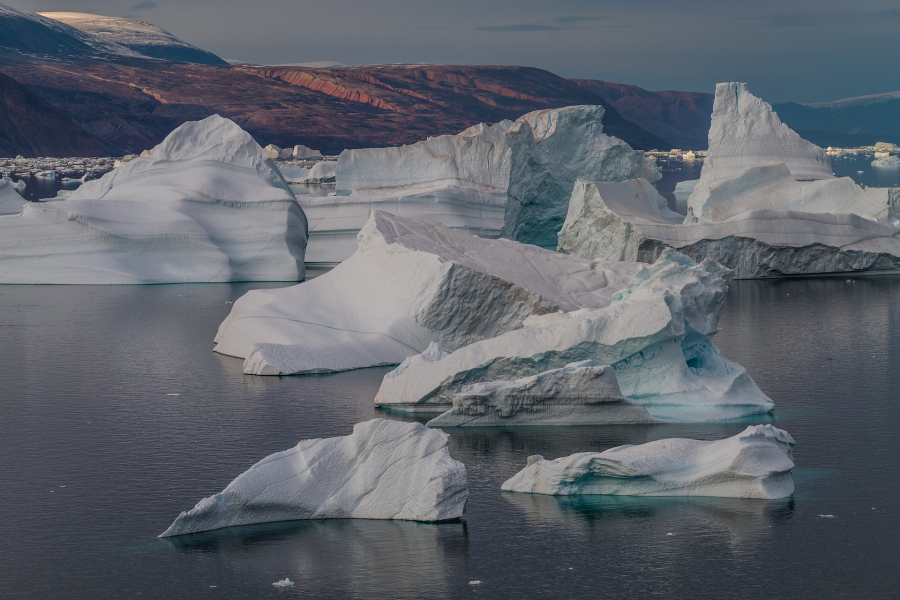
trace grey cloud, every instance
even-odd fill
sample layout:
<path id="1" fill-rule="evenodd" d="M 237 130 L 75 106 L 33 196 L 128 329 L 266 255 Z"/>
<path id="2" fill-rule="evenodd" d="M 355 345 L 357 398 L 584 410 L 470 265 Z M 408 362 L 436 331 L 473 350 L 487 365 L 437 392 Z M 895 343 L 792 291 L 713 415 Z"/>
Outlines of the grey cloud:
<path id="1" fill-rule="evenodd" d="M 604 20 L 602 16 L 573 16 L 562 17 L 531 23 L 495 26 L 486 26 L 475 28 L 479 31 L 504 32 L 538 32 L 559 31 L 582 28 L 582 24 Z"/>
<path id="2" fill-rule="evenodd" d="M 152 0 L 144 0 L 131 7 L 130 10 L 140 11 L 153 9 L 158 7 L 156 2 Z"/>

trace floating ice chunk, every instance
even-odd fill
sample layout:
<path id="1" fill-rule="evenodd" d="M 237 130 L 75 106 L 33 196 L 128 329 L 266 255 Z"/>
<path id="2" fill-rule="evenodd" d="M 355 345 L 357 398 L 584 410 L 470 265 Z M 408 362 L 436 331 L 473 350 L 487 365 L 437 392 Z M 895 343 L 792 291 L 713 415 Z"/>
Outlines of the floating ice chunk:
<path id="1" fill-rule="evenodd" d="M 336 161 L 319 161 L 311 169 L 307 178 L 307 183 L 329 183 L 335 181 L 335 175 L 338 162 Z"/>
<path id="2" fill-rule="evenodd" d="M 310 169 L 287 163 L 278 163 L 278 169 L 288 183 L 305 183 L 308 177 L 309 177 Z"/>
<path id="3" fill-rule="evenodd" d="M 583 361 L 513 381 L 497 381 L 468 385 L 452 398 L 454 408 L 427 423 L 429 427 L 520 425 L 576 425 L 626 423 L 643 423 L 656 421 L 642 404 L 630 401 L 621 394 L 612 366 L 591 367 L 589 361 Z"/>
<path id="4" fill-rule="evenodd" d="M 306 146 L 302 145 L 295 145 L 291 153 L 292 157 L 298 159 L 319 158 L 323 157 L 320 151 L 312 149 Z"/>
<path id="5" fill-rule="evenodd" d="M 4 178 L 0 180 L 0 215 L 22 214 L 24 206 L 27 202 L 18 191 L 18 186 L 13 181 Z"/>
<path id="6" fill-rule="evenodd" d="M 687 205 L 689 197 L 693 192 L 699 180 L 689 180 L 685 181 L 681 181 L 677 183 L 673 193 L 676 201 L 676 212 L 683 215 L 687 213 Z"/>
<path id="7" fill-rule="evenodd" d="M 758 425 L 749 427 L 738 435 L 718 441 L 703 441 L 673 438 L 637 445 L 620 446 L 600 453 L 580 453 L 550 461 L 538 455 L 529 457 L 526 467 L 501 485 L 504 491 L 556 495 L 701 496 L 774 499 L 791 495 L 795 491 L 791 471 L 794 467 L 792 447 L 796 444 L 789 434 L 770 425 Z"/>
<path id="8" fill-rule="evenodd" d="M 438 342 L 447 350 L 517 329 L 527 317 L 580 308 L 609 306 L 615 292 L 625 287 L 642 266 L 629 263 L 597 263 L 506 240 L 492 240 L 378 211 L 359 234 L 359 247 L 354 256 L 326 274 L 291 288 L 251 291 L 237 301 L 216 335 L 216 352 L 245 358 L 244 372 L 269 375 L 325 372 L 399 363 Z M 477 310 L 473 310 L 472 298 L 479 299 Z"/>
<path id="9" fill-rule="evenodd" d="M 900 156 L 891 155 L 873 160 L 872 162 L 872 166 L 882 168 L 887 168 L 900 167 Z"/>
<path id="10" fill-rule="evenodd" d="M 295 448 L 268 456 L 239 476 L 220 493 L 202 500 L 189 512 L 183 512 L 160 537 L 175 536 L 240 525 L 291 520 L 346 518 L 389 519 L 424 521 L 442 521 L 460 518 L 464 512 L 468 493 L 465 465 L 449 457 L 447 434 L 418 424 L 379 419 L 354 425 L 353 433 L 349 436 L 301 441 Z"/>
<path id="11" fill-rule="evenodd" d="M 294 583 L 288 578 L 284 578 L 286 579 L 277 581 L 272 584 L 274 587 L 281 588 L 293 587 Z"/>
<path id="12" fill-rule="evenodd" d="M 304 252 L 307 234 L 306 218 L 286 182 L 250 135 L 229 120 L 215 115 L 201 121 L 185 123 L 170 134 L 149 157 L 132 159 L 100 179 L 86 183 L 62 201 L 30 203 L 21 215 L 0 218 L 0 283 L 101 284 L 249 281 L 294 281 L 304 278 Z"/>
<path id="13" fill-rule="evenodd" d="M 670 250 L 654 265 L 641 267 L 626 287 L 613 295 L 613 303 L 604 307 L 528 317 L 520 329 L 469 344 L 450 353 L 436 352 L 410 358 L 385 377 L 375 399 L 376 405 L 395 409 L 443 412 L 454 408 L 455 398 L 471 384 L 514 380 L 558 369 L 574 361 L 590 360 L 595 365 L 613 365 L 622 395 L 643 405 L 653 418 L 681 421 L 723 420 L 772 411 L 772 401 L 762 393 L 743 368 L 721 356 L 709 339 L 716 331 L 718 318 L 727 288 L 729 272 L 710 260 L 698 265 Z M 457 419 L 452 412 L 445 417 L 455 424 Z"/>
<path id="14" fill-rule="evenodd" d="M 473 581 L 469 581 L 469 585 L 473 586 L 477 586 L 482 584 L 482 581 L 478 580 L 471 580 Z"/>
<path id="15" fill-rule="evenodd" d="M 697 260 L 712 259 L 733 270 L 737 279 L 800 274 L 874 270 L 900 269 L 900 231 L 893 225 L 846 213 L 801 212 L 789 210 L 753 210 L 730 217 L 721 222 L 675 224 L 655 209 L 657 193 L 647 184 L 637 180 L 620 183 L 599 183 L 579 182 L 574 189 L 566 221 L 559 235 L 559 250 L 584 258 L 652 262 L 667 248 L 673 248 Z M 896 214 L 900 204 L 900 189 L 861 189 L 852 184 L 863 207 L 865 198 L 871 199 L 881 194 L 887 200 L 877 200 Z M 811 184 L 825 183 L 839 185 L 841 179 Z M 807 185 L 791 181 L 789 185 Z"/>

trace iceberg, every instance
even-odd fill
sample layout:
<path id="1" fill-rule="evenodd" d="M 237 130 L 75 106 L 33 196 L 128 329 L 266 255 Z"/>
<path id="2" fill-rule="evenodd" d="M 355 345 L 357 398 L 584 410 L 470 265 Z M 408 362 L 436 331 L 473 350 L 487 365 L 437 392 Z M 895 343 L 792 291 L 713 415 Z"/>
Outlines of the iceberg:
<path id="1" fill-rule="evenodd" d="M 641 265 L 625 285 L 617 289 L 605 306 L 530 316 L 522 322 L 523 327 L 446 352 L 436 346 L 409 358 L 385 376 L 375 399 L 375 405 L 389 409 L 445 413 L 431 423 L 466 424 L 468 413 L 477 413 L 479 400 L 470 397 L 473 391 L 527 386 L 527 381 L 505 382 L 535 376 L 544 379 L 557 376 L 548 372 L 585 359 L 596 365 L 611 365 L 623 397 L 643 406 L 653 419 L 672 421 L 709 421 L 730 419 L 772 411 L 773 405 L 741 366 L 724 358 L 712 343 L 731 272 L 710 260 L 698 264 L 668 249 L 653 265 Z M 565 401 L 565 386 L 557 387 L 558 396 L 547 395 L 546 405 Z M 623 422 L 632 422 L 639 410 L 621 411 Z M 495 384 L 473 388 L 468 386 L 491 383 Z M 489 424 L 492 414 L 480 424 Z M 490 397 L 481 404 L 491 404 Z"/>
<path id="2" fill-rule="evenodd" d="M 234 480 L 220 493 L 202 500 L 190 511 L 182 513 L 160 537 L 176 536 L 242 525 L 293 520 L 350 518 L 363 519 L 392 519 L 434 522 L 458 519 L 464 513 L 468 496 L 467 475 L 463 464 L 451 458 L 448 449 L 448 435 L 420 424 L 376 419 L 354 425 L 353 433 L 347 436 L 300 441 L 294 448 L 266 457 Z"/>
<path id="3" fill-rule="evenodd" d="M 618 139 L 602 133 L 603 106 L 576 106 L 528 113 L 514 122 L 506 120 L 493 125 L 477 124 L 456 135 L 438 136 L 403 147 L 347 150 L 340 155 L 335 170 L 336 194 L 322 198 L 303 198 L 303 205 L 310 219 L 309 263 L 337 264 L 354 253 L 356 235 L 375 210 L 382 210 L 450 227 L 488 238 L 503 237 L 549 247 L 556 244 L 555 235 L 564 219 L 571 187 L 578 176 L 598 180 L 620 180 L 643 176 L 654 182 L 661 177 L 653 160 Z M 314 173 L 309 174 L 310 181 L 319 177 Z"/>
<path id="4" fill-rule="evenodd" d="M 698 180 L 688 180 L 678 182 L 673 192 L 676 203 L 676 212 L 680 214 L 685 215 L 687 211 L 687 205 L 689 197 L 693 192 L 697 184 Z"/>
<path id="5" fill-rule="evenodd" d="M 312 149 L 306 146 L 302 145 L 295 145 L 293 149 L 291 154 L 293 158 L 298 159 L 323 158 L 320 151 Z"/>
<path id="6" fill-rule="evenodd" d="M 133 159 L 100 178 L 86 183 L 62 200 L 27 204 L 21 214 L 0 216 L 0 283 L 41 284 L 129 284 L 245 281 L 295 281 L 304 279 L 304 253 L 307 237 L 307 220 L 284 178 L 249 135 L 230 120 L 213 115 L 201 121 L 186 123 L 175 130 L 148 156 Z"/>
<path id="7" fill-rule="evenodd" d="M 586 260 L 507 240 L 482 238 L 453 229 L 410 219 L 382 211 L 376 211 L 358 235 L 358 248 L 352 257 L 322 276 L 289 288 L 250 291 L 237 301 L 216 335 L 216 352 L 245 359 L 244 373 L 260 375 L 281 375 L 330 372 L 398 363 L 427 349 L 433 341 L 450 350 L 520 328 L 527 317 L 610 305 L 614 293 L 623 288 L 641 267 L 636 264 Z"/>
<path id="8" fill-rule="evenodd" d="M 4 178 L 0 180 L 0 215 L 21 214 L 27 201 L 22 197 L 17 190 L 19 189 L 16 183 L 8 179 Z"/>
<path id="9" fill-rule="evenodd" d="M 501 485 L 501 489 L 510 492 L 556 495 L 692 496 L 769 499 L 783 498 L 792 495 L 795 489 L 791 472 L 794 466 L 792 450 L 795 443 L 788 433 L 769 425 L 748 426 L 738 435 L 718 441 L 704 441 L 674 438 L 637 445 L 620 446 L 600 453 L 580 453 L 550 461 L 538 455 L 529 457 L 525 468 Z"/>
<path id="10" fill-rule="evenodd" d="M 893 155 L 888 155 L 890 156 L 882 157 L 872 161 L 872 166 L 882 168 L 887 168 L 900 167 L 900 157 Z"/>
<path id="11" fill-rule="evenodd" d="M 698 261 L 709 258 L 733 270 L 736 278 L 745 279 L 799 274 L 900 269 L 900 231 L 891 224 L 872 220 L 848 213 L 810 213 L 794 211 L 752 210 L 721 221 L 679 224 L 674 217 L 657 208 L 662 199 L 647 181 L 634 180 L 620 183 L 578 182 L 574 189 L 566 221 L 559 235 L 559 251 L 586 258 L 646 262 L 654 262 L 666 249 L 671 248 Z M 900 207 L 900 190 L 888 190 L 889 204 Z"/>
<path id="12" fill-rule="evenodd" d="M 750 94 L 743 83 L 718 84 L 710 134 L 710 149 L 697 182 L 686 182 L 676 194 L 692 189 L 682 224 L 646 181 L 604 182 L 578 181 L 573 190 L 566 219 L 558 236 L 558 250 L 586 258 L 654 261 L 668 247 L 700 261 L 710 257 L 733 270 L 737 278 L 748 278 L 870 270 L 898 270 L 900 259 L 900 188 L 865 188 L 846 178 L 834 178 L 826 152 L 803 139 L 780 121 L 768 104 Z"/>
<path id="13" fill-rule="evenodd" d="M 588 425 L 656 422 L 643 405 L 625 398 L 620 391 L 613 368 L 609 366 L 590 367 L 590 361 L 583 361 L 513 381 L 496 381 L 467 385 L 453 398 L 453 409 L 426 423 L 430 427 L 533 425 Z"/>

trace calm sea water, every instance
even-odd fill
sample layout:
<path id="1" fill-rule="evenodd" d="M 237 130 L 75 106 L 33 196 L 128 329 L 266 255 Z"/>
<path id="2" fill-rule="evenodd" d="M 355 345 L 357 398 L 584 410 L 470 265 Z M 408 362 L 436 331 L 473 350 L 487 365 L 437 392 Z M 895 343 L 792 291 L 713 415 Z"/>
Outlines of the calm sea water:
<path id="1" fill-rule="evenodd" d="M 467 466 L 472 492 L 464 521 L 448 524 L 352 521 L 300 522 L 230 529 L 171 540 L 156 539 L 180 512 L 221 489 L 257 460 L 306 438 L 348 434 L 354 423 L 381 415 L 371 403 L 386 368 L 323 376 L 268 378 L 241 375 L 241 361 L 211 353 L 213 335 L 235 299 L 255 285 L 69 286 L 0 286 L 0 597 L 25 599 L 226 598 L 786 598 L 885 598 L 898 596 L 900 539 L 900 435 L 900 276 L 739 281 L 731 288 L 717 341 L 724 353 L 744 364 L 777 406 L 773 421 L 796 438 L 796 495 L 780 501 L 709 499 L 573 499 L 505 494 L 498 488 L 535 453 L 553 457 L 670 437 L 723 438 L 761 420 L 715 424 L 451 431 L 451 453 Z M 297 585 L 282 593 L 270 584 L 287 576 Z"/>

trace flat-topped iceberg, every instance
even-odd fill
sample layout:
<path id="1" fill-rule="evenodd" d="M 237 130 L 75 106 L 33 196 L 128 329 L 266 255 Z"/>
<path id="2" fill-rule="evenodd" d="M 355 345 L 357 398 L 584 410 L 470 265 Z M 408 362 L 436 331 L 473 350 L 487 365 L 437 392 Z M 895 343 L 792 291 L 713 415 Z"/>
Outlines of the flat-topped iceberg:
<path id="1" fill-rule="evenodd" d="M 537 494 L 562 495 L 692 496 L 773 499 L 790 496 L 795 490 L 791 472 L 794 466 L 792 448 L 796 444 L 788 433 L 768 424 L 749 427 L 738 435 L 718 441 L 703 441 L 674 438 L 637 445 L 620 446 L 600 453 L 580 453 L 550 461 L 538 455 L 529 457 L 526 467 L 501 485 L 504 491 Z"/>
<path id="2" fill-rule="evenodd" d="M 0 217 L 0 283 L 79 284 L 128 284 L 245 281 L 296 281 L 304 278 L 304 252 L 307 236 L 306 217 L 282 176 L 252 137 L 230 120 L 214 115 L 201 121 L 185 123 L 170 134 L 149 156 L 133 159 L 100 179 L 86 183 L 63 200 L 27 204 L 22 213 Z"/>
<path id="3" fill-rule="evenodd" d="M 871 164 L 875 167 L 882 168 L 891 168 L 900 167 L 900 156 L 893 155 L 889 155 L 873 160 Z"/>
<path id="4" fill-rule="evenodd" d="M 514 122 L 506 120 L 492 125 L 478 124 L 456 135 L 438 136 L 403 147 L 347 150 L 341 154 L 335 168 L 336 194 L 323 197 L 304 197 L 301 201 L 310 219 L 310 243 L 307 262 L 336 264 L 349 257 L 355 249 L 355 236 L 375 210 L 383 210 L 490 238 L 501 236 L 538 245 L 555 245 L 555 235 L 562 223 L 572 184 L 579 177 L 595 180 L 620 180 L 642 176 L 654 181 L 660 177 L 654 161 L 620 140 L 602 133 L 603 106 L 575 106 L 528 113 Z M 308 179 L 316 179 L 315 166 Z"/>
<path id="5" fill-rule="evenodd" d="M 590 361 L 583 361 L 513 381 L 494 381 L 464 386 L 453 398 L 453 409 L 427 422 L 430 427 L 467 426 L 549 425 L 588 425 L 657 422 L 641 403 L 627 399 L 621 394 L 612 366 L 590 366 Z"/>
<path id="6" fill-rule="evenodd" d="M 654 261 L 665 248 L 673 248 L 698 260 L 710 258 L 734 270 L 737 278 L 746 278 L 868 270 L 900 269 L 900 188 L 863 188 L 848 178 L 834 178 L 826 152 L 800 137 L 781 122 L 768 104 L 750 94 L 743 83 L 718 84 L 710 133 L 710 149 L 699 180 L 686 183 L 677 191 L 681 198 L 692 189 L 682 225 L 647 181 L 603 182 L 578 181 L 573 189 L 566 220 L 558 235 L 560 251 L 588 258 Z"/>
<path id="7" fill-rule="evenodd" d="M 815 213 L 781 210 L 750 210 L 722 221 L 680 224 L 675 217 L 657 208 L 662 199 L 647 181 L 633 180 L 626 182 L 600 183 L 578 182 L 574 189 L 566 221 L 559 235 L 559 250 L 576 256 L 614 260 L 653 262 L 669 247 L 700 261 L 709 258 L 733 270 L 738 279 L 816 273 L 900 269 L 900 231 L 891 224 L 872 220 L 848 213 Z M 892 205 L 900 207 L 900 190 L 885 190 Z"/>
<path id="8" fill-rule="evenodd" d="M 23 211 L 23 207 L 28 202 L 18 193 L 16 184 L 10 180 L 4 178 L 0 180 L 0 215 L 19 214 Z"/>
<path id="9" fill-rule="evenodd" d="M 292 449 L 266 457 L 234 480 L 220 493 L 202 500 L 190 511 L 182 513 L 160 537 L 183 535 L 234 526 L 292 520 L 349 518 L 442 521 L 457 519 L 464 513 L 468 495 L 467 474 L 463 464 L 451 458 L 448 449 L 448 436 L 442 432 L 429 429 L 421 424 L 376 419 L 354 425 L 353 433 L 348 436 L 301 441 Z"/>
<path id="10" fill-rule="evenodd" d="M 538 380 L 558 378 L 548 371 L 564 368 L 572 362 L 590 360 L 593 365 L 612 365 L 621 395 L 644 408 L 652 419 L 679 421 L 706 421 L 730 419 L 772 411 L 773 405 L 740 365 L 724 359 L 709 339 L 715 334 L 730 272 L 710 260 L 699 264 L 669 250 L 653 265 L 641 266 L 606 306 L 532 316 L 524 320 L 523 327 L 446 352 L 435 346 L 420 355 L 410 357 L 385 376 L 374 402 L 379 406 L 395 409 L 448 413 L 434 420 L 431 424 L 502 424 L 502 410 L 479 423 L 467 416 L 477 415 L 479 399 L 471 397 L 473 391 L 527 387 L 529 382 L 521 379 L 538 376 Z M 544 398 L 544 407 L 566 399 L 565 386 L 559 386 Z M 593 411 L 595 421 L 614 422 L 616 412 Z M 638 410 L 619 411 L 621 422 L 634 422 Z M 577 409 L 585 414 L 593 412 L 584 407 Z M 488 398 L 483 404 L 497 401 Z"/>
<path id="11" fill-rule="evenodd" d="M 427 349 L 433 341 L 450 350 L 521 328 L 526 317 L 610 305 L 614 293 L 626 286 L 641 267 L 637 264 L 586 260 L 503 239 L 487 239 L 377 210 L 360 233 L 356 254 L 328 273 L 294 287 L 251 291 L 237 301 L 216 335 L 216 352 L 243 358 L 245 374 L 274 375 L 328 372 L 398 363 Z"/>

